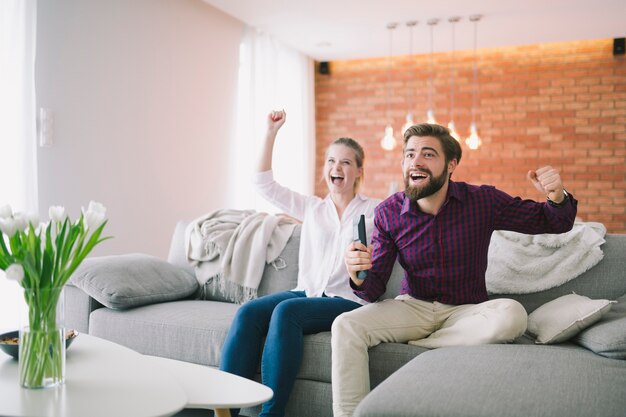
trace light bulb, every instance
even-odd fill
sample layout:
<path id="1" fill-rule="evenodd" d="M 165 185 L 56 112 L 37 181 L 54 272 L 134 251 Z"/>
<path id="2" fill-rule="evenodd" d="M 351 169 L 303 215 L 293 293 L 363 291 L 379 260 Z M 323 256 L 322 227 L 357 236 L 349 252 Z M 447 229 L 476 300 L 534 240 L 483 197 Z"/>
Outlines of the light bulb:
<path id="1" fill-rule="evenodd" d="M 455 125 L 454 121 L 450 121 L 448 124 L 448 128 L 452 137 L 458 141 L 460 141 L 460 136 L 456 130 L 455 129 Z"/>
<path id="2" fill-rule="evenodd" d="M 427 112 L 427 123 L 433 124 L 437 124 L 436 120 L 434 116 L 434 112 L 430 108 Z"/>
<path id="3" fill-rule="evenodd" d="M 412 114 L 411 113 L 407 113 L 406 120 L 405 124 L 402 127 L 402 135 L 403 133 L 403 136 L 406 131 L 407 130 L 414 125 L 414 122 L 412 118 Z"/>
<path id="4" fill-rule="evenodd" d="M 470 135 L 465 141 L 465 142 L 468 146 L 470 149 L 475 150 L 479 148 L 482 143 L 481 139 L 478 135 L 476 123 L 472 121 L 470 128 Z"/>
<path id="5" fill-rule="evenodd" d="M 393 150 L 397 144 L 393 134 L 393 128 L 391 125 L 387 125 L 385 129 L 385 134 L 381 141 L 381 147 L 385 150 Z"/>

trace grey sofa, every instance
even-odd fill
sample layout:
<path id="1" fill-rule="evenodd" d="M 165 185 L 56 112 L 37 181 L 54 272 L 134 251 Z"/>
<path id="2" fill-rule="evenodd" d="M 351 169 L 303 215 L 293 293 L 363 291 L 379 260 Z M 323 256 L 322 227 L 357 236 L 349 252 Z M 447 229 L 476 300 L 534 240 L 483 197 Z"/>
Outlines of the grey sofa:
<path id="1" fill-rule="evenodd" d="M 529 313 L 549 301 L 573 292 L 595 299 L 620 300 L 603 319 L 587 330 L 606 327 L 604 334 L 617 336 L 617 349 L 614 341 L 610 348 L 580 337 L 554 345 L 536 345 L 531 337 L 524 336 L 512 344 L 441 348 L 430 351 L 416 346 L 394 343 L 382 344 L 370 349 L 370 370 L 372 391 L 358 407 L 356 415 L 362 417 L 401 416 L 552 416 L 626 416 L 626 356 L 621 356 L 626 347 L 626 236 L 609 234 L 603 247 L 604 260 L 579 277 L 559 287 L 538 293 L 511 296 L 523 304 Z M 230 323 L 238 306 L 215 293 L 212 300 L 196 300 L 197 288 L 189 289 L 163 300 L 142 295 L 133 307 L 110 302 L 112 294 L 119 296 L 123 292 L 113 288 L 121 282 L 146 279 L 153 273 L 162 282 L 175 275 L 193 288 L 193 270 L 185 262 L 183 238 L 185 222 L 176 226 L 167 263 L 159 260 L 150 268 L 140 268 L 148 277 L 137 277 L 135 272 L 127 276 L 124 268 L 108 268 L 118 257 L 95 258 L 79 269 L 66 289 L 66 323 L 68 327 L 122 344 L 142 353 L 172 358 L 215 367 L 219 365 L 220 351 Z M 289 417 L 332 417 L 330 332 L 306 336 L 302 365 L 286 412 Z M 293 288 L 296 280 L 300 231 L 298 226 L 281 255 L 287 267 L 278 270 L 267 264 L 259 291 L 260 295 Z M 393 297 L 398 293 L 402 271 L 397 265 L 384 298 Z M 242 415 L 257 416 L 259 407 L 242 410 Z M 106 294 L 102 295 L 102 281 L 114 282 L 106 285 Z M 125 262 L 134 262 L 130 256 Z"/>

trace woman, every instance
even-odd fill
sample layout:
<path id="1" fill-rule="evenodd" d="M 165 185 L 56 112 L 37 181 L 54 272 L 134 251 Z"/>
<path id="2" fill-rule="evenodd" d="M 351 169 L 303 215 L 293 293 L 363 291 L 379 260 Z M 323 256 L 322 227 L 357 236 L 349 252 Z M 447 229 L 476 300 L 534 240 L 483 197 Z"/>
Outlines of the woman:
<path id="1" fill-rule="evenodd" d="M 324 175 L 329 192 L 326 198 L 298 194 L 274 182 L 272 170 L 272 154 L 277 133 L 286 120 L 285 111 L 274 111 L 268 115 L 268 129 L 255 180 L 258 191 L 269 201 L 291 216 L 303 221 L 299 255 L 299 269 L 297 286 L 294 290 L 267 295 L 243 304 L 237 312 L 223 346 L 220 369 L 252 379 L 257 369 L 262 340 L 266 337 L 261 360 L 262 383 L 274 390 L 274 397 L 263 405 L 260 416 L 283 416 L 301 362 L 304 335 L 330 330 L 333 320 L 340 314 L 357 308 L 364 302 L 353 294 L 349 284 L 349 276 L 343 260 L 344 249 L 353 239 L 353 218 L 364 213 L 369 237 L 371 233 L 374 207 L 381 201 L 356 194 L 363 177 L 364 151 L 354 139 L 340 138 L 327 148 Z M 238 415 L 238 410 L 233 410 L 233 416 Z"/>

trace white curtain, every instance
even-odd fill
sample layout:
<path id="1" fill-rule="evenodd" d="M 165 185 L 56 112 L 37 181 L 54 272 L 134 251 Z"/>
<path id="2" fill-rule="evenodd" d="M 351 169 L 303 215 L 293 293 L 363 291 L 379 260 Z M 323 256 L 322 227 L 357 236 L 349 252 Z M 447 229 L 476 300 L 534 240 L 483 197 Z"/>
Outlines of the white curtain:
<path id="1" fill-rule="evenodd" d="M 251 183 L 267 127 L 267 116 L 270 111 L 284 109 L 287 113 L 287 120 L 279 132 L 274 148 L 273 169 L 276 180 L 294 190 L 304 194 L 312 194 L 314 189 L 315 140 L 314 121 L 314 63 L 309 57 L 281 44 L 268 35 L 249 27 L 245 31 L 240 49 L 239 87 L 237 105 L 237 128 L 236 139 L 231 149 L 232 158 L 230 179 L 231 189 L 229 207 L 244 209 L 251 208 L 261 211 L 274 213 L 278 210 L 257 195 Z"/>
<path id="2" fill-rule="evenodd" d="M 36 32 L 36 0 L 0 0 L 0 188 L 0 206 L 8 204 L 16 211 L 36 213 L 37 209 L 37 193 L 35 84 L 34 75 Z M 14 330 L 19 323 L 17 311 L 21 295 L 17 284 L 6 280 L 3 271 L 0 271 L 0 330 Z"/>

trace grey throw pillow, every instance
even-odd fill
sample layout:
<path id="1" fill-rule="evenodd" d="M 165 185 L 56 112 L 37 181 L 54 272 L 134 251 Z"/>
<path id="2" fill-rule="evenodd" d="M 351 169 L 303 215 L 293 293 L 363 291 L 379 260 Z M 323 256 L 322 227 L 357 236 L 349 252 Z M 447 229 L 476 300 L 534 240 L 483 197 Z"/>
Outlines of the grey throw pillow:
<path id="1" fill-rule="evenodd" d="M 135 307 L 148 304 L 181 299 L 191 295 L 198 289 L 197 279 L 187 271 L 155 257 L 143 254 L 129 254 L 127 255 L 96 257 L 86 259 L 74 273 L 70 279 L 71 283 L 85 292 L 106 307 L 120 309 Z"/>
<path id="2" fill-rule="evenodd" d="M 602 319 L 594 325 L 578 334 L 573 340 L 577 344 L 605 357 L 616 359 L 626 359 L 626 294 L 617 300 L 618 302 L 612 306 L 611 311 L 605 315 Z"/>

